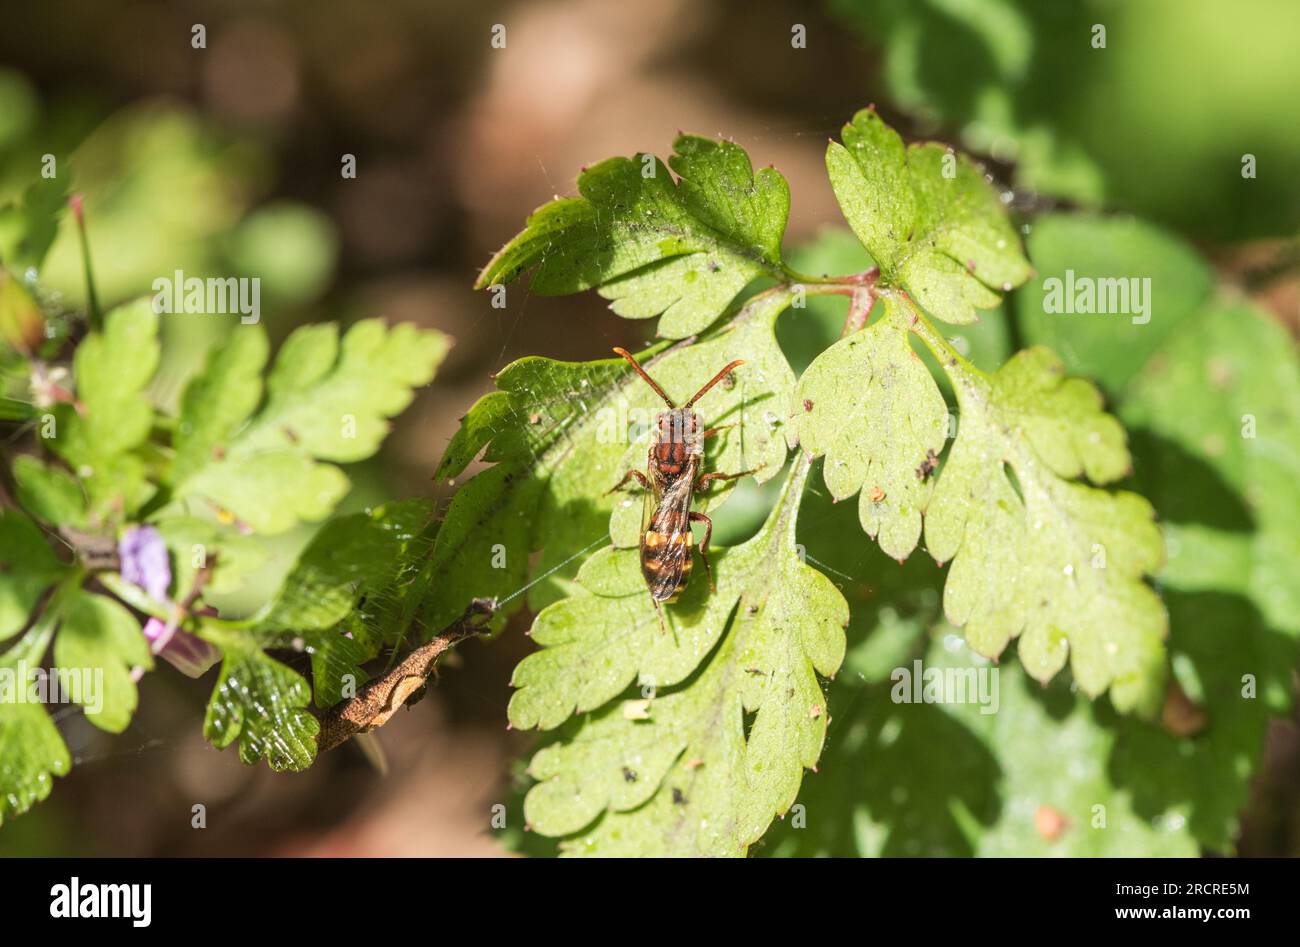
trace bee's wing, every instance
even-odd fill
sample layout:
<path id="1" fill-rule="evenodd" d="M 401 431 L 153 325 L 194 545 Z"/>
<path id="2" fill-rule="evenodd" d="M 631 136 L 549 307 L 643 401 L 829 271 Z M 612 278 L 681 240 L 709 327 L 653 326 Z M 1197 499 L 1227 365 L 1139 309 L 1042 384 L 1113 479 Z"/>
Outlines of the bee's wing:
<path id="1" fill-rule="evenodd" d="M 653 488 L 644 492 L 643 499 L 643 512 L 641 526 L 641 533 L 642 539 L 652 527 L 652 523 L 655 513 L 661 506 L 665 492 L 661 481 L 655 474 L 653 466 L 646 472 Z"/>
<path id="2" fill-rule="evenodd" d="M 691 463 L 685 473 L 656 492 L 653 509 L 649 505 L 652 499 L 647 497 L 647 512 L 644 523 L 641 553 L 643 573 L 655 601 L 667 601 L 686 584 L 692 567 L 691 550 L 692 539 L 689 518 L 693 487 L 695 465 Z"/>

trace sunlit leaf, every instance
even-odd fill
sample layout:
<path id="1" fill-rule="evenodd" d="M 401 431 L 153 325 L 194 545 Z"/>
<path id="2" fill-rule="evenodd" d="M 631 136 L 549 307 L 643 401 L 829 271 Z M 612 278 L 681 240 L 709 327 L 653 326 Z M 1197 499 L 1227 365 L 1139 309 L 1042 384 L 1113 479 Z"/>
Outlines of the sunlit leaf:
<path id="1" fill-rule="evenodd" d="M 817 675 L 832 675 L 842 660 L 848 609 L 827 577 L 800 560 L 793 533 L 808 465 L 800 460 L 767 524 L 750 542 L 716 554 L 717 592 L 693 586 L 680 604 L 667 606 L 669 631 L 662 632 L 640 574 L 635 550 L 609 550 L 587 563 L 574 596 L 551 606 L 536 621 L 534 637 L 544 649 L 518 666 L 510 714 L 515 726 L 555 726 L 573 713 L 601 706 L 565 739 L 538 752 L 529 769 L 538 782 L 526 798 L 525 815 L 533 829 L 548 835 L 572 835 L 564 846 L 573 854 L 740 855 L 794 800 L 804 770 L 817 762 L 826 726 L 825 698 Z M 642 695 L 607 704 L 636 678 L 642 683 Z"/>
<path id="2" fill-rule="evenodd" d="M 1005 210 L 981 169 L 968 158 L 931 143 L 904 147 L 897 133 L 884 124 L 872 109 L 864 109 L 842 131 L 843 144 L 833 142 L 827 147 L 827 170 L 846 219 L 879 266 L 882 284 L 901 286 L 930 314 L 951 324 L 976 321 L 975 310 L 996 306 L 1000 295 L 1025 281 L 1031 272 Z"/>
<path id="3" fill-rule="evenodd" d="M 1154 712 L 1161 698 L 1167 616 L 1158 596 L 1142 579 L 1158 570 L 1164 552 L 1150 503 L 1133 493 L 1111 493 L 1070 480 L 1084 472 L 1097 483 L 1121 476 L 1130 464 L 1122 430 L 1102 411 L 1099 394 L 1085 382 L 1064 378 L 1062 362 L 1044 348 L 1020 352 L 991 379 L 959 365 L 951 371 L 961 412 L 959 430 L 926 512 L 925 537 L 930 555 L 950 566 L 944 594 L 945 611 L 978 653 L 995 658 L 1013 637 L 1020 637 L 1019 654 L 1027 670 L 1041 682 L 1051 678 L 1069 662 L 1075 679 L 1090 697 L 1109 689 L 1116 707 Z"/>
<path id="4" fill-rule="evenodd" d="M 479 288 L 507 283 L 529 269 L 536 269 L 529 290 L 544 294 L 565 294 L 595 288 L 612 301 L 614 311 L 630 319 L 660 316 L 659 335 L 677 339 L 703 330 L 716 319 L 741 289 L 758 276 L 781 274 L 781 243 L 789 208 L 789 189 L 782 175 L 770 168 L 754 172 L 745 151 L 733 143 L 683 135 L 674 142 L 675 154 L 668 160 L 680 181 L 653 155 L 607 159 L 585 170 L 578 179 L 579 198 L 559 198 L 535 211 L 524 230 L 497 253 L 477 279 Z"/>

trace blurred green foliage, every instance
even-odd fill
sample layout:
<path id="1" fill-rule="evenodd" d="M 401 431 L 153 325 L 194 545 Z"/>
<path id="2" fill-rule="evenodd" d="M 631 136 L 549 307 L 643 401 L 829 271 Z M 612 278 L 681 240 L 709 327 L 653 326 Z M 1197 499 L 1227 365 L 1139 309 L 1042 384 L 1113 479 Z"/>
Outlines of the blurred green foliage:
<path id="1" fill-rule="evenodd" d="M 0 96 L 15 110 L 0 139 L 4 187 L 0 205 L 0 389 L 7 421 L 20 422 L 7 442 L 0 527 L 0 639 L 15 639 L 0 657 L 0 667 L 26 690 L 28 672 L 50 658 L 59 674 L 93 670 L 105 680 L 97 702 L 80 692 L 87 721 L 114 734 L 126 729 L 136 709 L 136 682 L 160 654 L 194 676 L 224 657 L 205 720 L 205 735 L 220 748 L 238 741 L 241 760 L 301 770 L 314 760 L 317 723 L 306 707 L 313 693 L 307 678 L 266 651 L 306 651 L 323 682 L 316 701 L 324 707 L 365 678 L 358 665 L 405 635 L 415 608 L 351 614 L 357 597 L 401 598 L 393 585 L 412 566 L 402 554 L 432 518 L 429 504 L 336 521 L 327 555 L 309 549 L 260 622 L 241 619 L 263 602 L 278 576 L 247 581 L 269 558 L 258 537 L 280 535 L 329 517 L 351 486 L 338 464 L 369 459 L 445 355 L 450 341 L 440 332 L 362 319 L 342 334 L 334 324 L 303 326 L 289 334 L 273 361 L 268 330 L 241 317 L 285 313 L 319 299 L 333 278 L 337 249 L 333 226 L 321 212 L 284 200 L 258 208 L 271 159 L 263 146 L 223 136 L 183 106 L 157 103 L 122 109 L 65 151 L 45 152 L 58 111 L 46 116 L 22 78 L 0 72 Z M 7 698 L 0 703 L 0 821 L 48 796 L 54 776 L 67 774 L 72 757 L 45 707 Z M 256 311 L 228 298 L 216 313 L 155 306 L 156 282 L 232 277 L 259 281 Z M 365 569 L 340 573 L 332 555 L 360 558 Z M 312 603 L 314 619 L 288 614 L 290 601 Z M 289 547 L 300 546 L 314 526 L 296 530 Z"/>
<path id="2" fill-rule="evenodd" d="M 1085 205 L 1127 210 L 1196 235 L 1222 240 L 1297 232 L 1295 208 L 1300 205 L 1300 123 L 1294 121 L 1300 70 L 1294 39 L 1300 31 L 1300 7 L 1289 0 L 1146 0 L 1142 2 L 1003 0 L 832 0 L 832 8 L 883 50 L 882 76 L 893 105 L 915 116 L 923 132 L 955 132 L 971 150 L 1015 165 L 1015 181 L 1021 187 Z M 1242 178 L 1243 155 L 1257 159 L 1257 178 Z M 1105 48 L 1094 48 L 1095 25 L 1105 27 Z"/>

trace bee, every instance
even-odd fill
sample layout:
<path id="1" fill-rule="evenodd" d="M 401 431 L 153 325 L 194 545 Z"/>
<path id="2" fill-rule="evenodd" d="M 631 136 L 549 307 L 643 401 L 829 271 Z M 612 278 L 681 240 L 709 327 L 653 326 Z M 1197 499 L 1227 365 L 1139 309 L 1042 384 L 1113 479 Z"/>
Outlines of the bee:
<path id="1" fill-rule="evenodd" d="M 613 348 L 667 404 L 669 410 L 656 412 L 653 442 L 648 455 L 648 475 L 631 468 L 609 492 L 613 493 L 635 478 L 646 491 L 640 541 L 640 567 L 663 626 L 662 604 L 674 602 L 687 585 L 693 567 L 691 522 L 704 523 L 705 533 L 699 549 L 711 590 L 715 587 L 707 552 L 713 524 L 707 515 L 691 509 L 694 493 L 717 481 L 732 480 L 756 472 L 752 469 L 736 473 L 702 472 L 705 439 L 733 425 L 727 425 L 704 430 L 692 405 L 745 361 L 738 359 L 729 363 L 682 406 L 678 407 L 624 348 Z"/>

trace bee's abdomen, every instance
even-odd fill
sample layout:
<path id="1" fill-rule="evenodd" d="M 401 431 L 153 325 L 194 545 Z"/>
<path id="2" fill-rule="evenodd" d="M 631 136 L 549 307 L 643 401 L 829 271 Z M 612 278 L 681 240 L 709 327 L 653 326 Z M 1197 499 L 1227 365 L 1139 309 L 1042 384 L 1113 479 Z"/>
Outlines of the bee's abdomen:
<path id="1" fill-rule="evenodd" d="M 654 600 L 658 602 L 670 601 L 687 585 L 693 565 L 691 553 L 692 535 L 685 518 L 680 525 L 664 523 L 661 528 L 646 529 L 641 546 L 641 563 L 643 576 Z"/>

